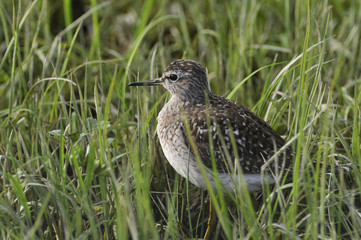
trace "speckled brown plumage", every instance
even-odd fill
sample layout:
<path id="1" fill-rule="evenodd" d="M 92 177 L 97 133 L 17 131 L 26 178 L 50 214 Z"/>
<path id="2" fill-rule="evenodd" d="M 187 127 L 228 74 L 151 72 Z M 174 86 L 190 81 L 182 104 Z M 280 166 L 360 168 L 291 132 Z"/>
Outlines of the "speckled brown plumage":
<path id="1" fill-rule="evenodd" d="M 161 145 L 166 157 L 175 170 L 184 177 L 188 178 L 191 182 L 200 187 L 207 187 L 200 173 L 200 167 L 195 158 L 196 153 L 191 149 L 189 138 L 193 139 L 201 161 L 207 169 L 207 176 L 215 189 L 215 180 L 212 167 L 212 153 L 213 151 L 217 171 L 222 182 L 228 190 L 232 190 L 237 182 L 237 172 L 233 171 L 238 163 L 241 168 L 249 190 L 254 191 L 260 190 L 264 181 L 261 177 L 262 166 L 285 144 L 285 140 L 281 137 L 264 121 L 249 110 L 225 98 L 211 93 L 208 82 L 206 71 L 201 64 L 191 60 L 178 60 L 171 63 L 160 78 L 148 81 L 131 83 L 130 86 L 154 85 L 163 85 L 173 96 L 159 113 L 157 130 Z M 279 170 L 285 172 L 291 168 L 293 155 L 292 150 L 288 148 L 277 157 L 265 170 L 270 172 L 267 182 L 274 183 L 273 173 Z M 190 137 L 187 133 L 185 121 L 188 121 L 190 129 Z M 213 149 L 210 148 L 210 140 L 213 144 Z"/>
<path id="2" fill-rule="evenodd" d="M 260 173 L 262 167 L 267 160 L 272 157 L 275 152 L 275 148 L 280 149 L 285 143 L 284 139 L 279 136 L 268 124 L 247 109 L 227 99 L 213 94 L 209 94 L 208 108 L 201 104 L 197 105 L 188 105 L 184 107 L 185 112 L 190 123 L 192 131 L 192 135 L 203 163 L 211 169 L 211 155 L 209 145 L 209 135 L 208 130 L 210 130 L 213 142 L 215 157 L 218 172 L 224 173 L 228 171 L 227 162 L 232 162 L 237 155 L 241 167 L 244 174 L 251 174 Z M 287 148 L 285 165 L 288 166 L 292 163 L 292 150 Z M 208 114 L 210 121 L 210 126 L 207 128 L 206 115 Z M 233 137 L 236 149 L 233 148 L 232 141 Z M 224 158 L 229 154 L 228 161 Z M 184 137 L 186 140 L 186 131 L 184 131 Z M 280 159 L 285 156 L 281 155 Z M 231 137 L 231 130 L 233 135 Z"/>

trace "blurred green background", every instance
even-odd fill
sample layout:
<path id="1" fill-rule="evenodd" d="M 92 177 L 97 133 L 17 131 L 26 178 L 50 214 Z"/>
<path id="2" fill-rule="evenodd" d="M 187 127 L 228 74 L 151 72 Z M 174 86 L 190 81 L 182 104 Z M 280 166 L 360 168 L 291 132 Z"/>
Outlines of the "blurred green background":
<path id="1" fill-rule="evenodd" d="M 239 196 L 231 203 L 220 202 L 221 209 L 217 212 L 219 223 L 213 235 L 214 239 L 361 239 L 360 197 L 361 183 L 360 167 L 361 159 L 360 103 L 361 99 L 361 1 L 306 1 L 302 0 L 288 1 L 269 0 L 189 1 L 151 0 L 147 1 L 47 0 L 19 1 L 2 0 L 0 5 L 0 234 L 2 239 L 168 239 L 193 238 L 202 237 L 206 228 L 209 198 L 206 192 L 197 188 L 178 176 L 166 161 L 156 136 L 156 115 L 170 96 L 161 88 L 129 89 L 127 83 L 159 76 L 171 61 L 181 58 L 189 58 L 200 62 L 207 68 L 212 91 L 229 98 L 253 110 L 293 144 L 296 153 L 295 168 L 301 170 L 292 183 L 281 187 L 289 191 L 287 199 L 280 191 L 271 190 L 256 200 L 260 206 L 254 209 L 246 205 L 243 196 Z M 335 174 L 343 168 L 346 174 Z"/>

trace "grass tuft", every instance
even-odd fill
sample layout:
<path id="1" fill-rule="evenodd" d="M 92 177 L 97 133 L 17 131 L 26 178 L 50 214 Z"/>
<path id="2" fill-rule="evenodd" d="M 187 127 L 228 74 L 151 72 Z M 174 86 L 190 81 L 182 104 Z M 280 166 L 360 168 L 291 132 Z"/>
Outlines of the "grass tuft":
<path id="1" fill-rule="evenodd" d="M 211 236 L 215 239 L 361 239 L 361 70 L 361 5 L 359 1 L 227 1 L 191 1 L 173 2 L 165 0 L 85 1 L 44 1 L 6 0 L 0 2 L 0 234 L 3 239 L 172 239 L 203 237 L 207 224 L 209 202 L 214 201 L 219 223 Z M 171 61 L 180 58 L 191 58 L 207 66 L 212 92 L 225 96 L 253 110 L 288 140 L 296 152 L 295 164 L 297 172 L 291 183 L 281 183 L 273 189 L 266 184 L 262 194 L 250 195 L 241 188 L 234 198 L 201 190 L 176 174 L 166 161 L 156 136 L 156 116 L 170 95 L 160 88 L 131 89 L 126 86 L 129 82 L 157 77 Z"/>

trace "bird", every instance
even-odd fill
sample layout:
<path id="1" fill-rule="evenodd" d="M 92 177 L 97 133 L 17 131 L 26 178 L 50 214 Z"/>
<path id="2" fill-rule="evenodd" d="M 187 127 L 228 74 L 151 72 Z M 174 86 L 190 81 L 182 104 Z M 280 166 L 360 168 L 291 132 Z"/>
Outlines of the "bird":
<path id="1" fill-rule="evenodd" d="M 178 174 L 187 179 L 199 188 L 207 189 L 207 181 L 215 192 L 221 191 L 236 194 L 236 188 L 240 186 L 240 176 L 243 177 L 247 189 L 250 193 L 260 191 L 266 182 L 271 185 L 276 183 L 278 176 L 292 176 L 293 152 L 291 146 L 285 146 L 286 142 L 275 130 L 262 119 L 245 107 L 226 98 L 212 93 L 209 84 L 207 70 L 198 62 L 188 59 L 181 59 L 171 62 L 166 68 L 161 77 L 144 81 L 132 82 L 128 86 L 156 86 L 161 85 L 170 92 L 171 98 L 160 111 L 157 120 L 157 134 L 165 157 Z M 221 183 L 221 190 L 217 185 L 217 181 Z M 202 174 L 202 169 L 205 169 L 205 174 Z"/>

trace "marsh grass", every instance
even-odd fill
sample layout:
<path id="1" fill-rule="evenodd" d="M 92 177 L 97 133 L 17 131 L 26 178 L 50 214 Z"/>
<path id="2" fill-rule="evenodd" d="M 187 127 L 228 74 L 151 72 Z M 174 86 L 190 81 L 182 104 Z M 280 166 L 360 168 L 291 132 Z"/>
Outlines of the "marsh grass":
<path id="1" fill-rule="evenodd" d="M 202 237 L 207 226 L 208 208 L 212 198 L 219 221 L 212 237 L 230 239 L 360 239 L 361 144 L 361 67 L 361 7 L 359 1 L 227 1 L 188 1 L 180 3 L 154 0 L 142 1 L 10 1 L 0 2 L 0 194 L 0 234 L 2 239 L 174 239 Z M 156 115 L 170 96 L 161 88 L 128 89 L 127 84 L 131 81 L 142 80 L 158 76 L 169 62 L 178 58 L 192 58 L 207 66 L 212 91 L 238 102 L 254 111 L 287 139 L 295 151 L 295 169 L 292 183 L 281 182 L 273 188 L 266 184 L 262 194 L 256 194 L 256 200 L 241 187 L 234 197 L 198 189 L 175 173 L 166 161 L 156 136 Z"/>

